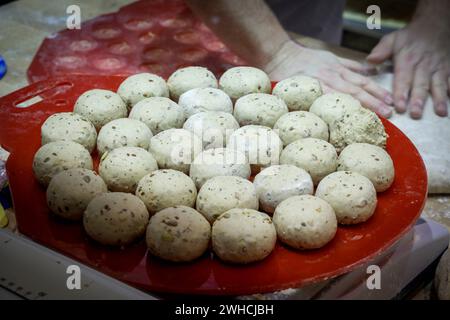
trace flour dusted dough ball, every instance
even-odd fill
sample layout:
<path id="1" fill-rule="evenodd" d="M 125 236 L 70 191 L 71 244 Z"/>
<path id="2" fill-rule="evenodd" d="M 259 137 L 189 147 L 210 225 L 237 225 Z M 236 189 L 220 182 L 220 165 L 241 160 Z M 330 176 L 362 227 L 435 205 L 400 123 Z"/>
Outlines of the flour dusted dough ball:
<path id="1" fill-rule="evenodd" d="M 330 132 L 330 143 L 334 145 L 339 152 L 348 145 L 355 143 L 367 143 L 379 146 L 380 147 L 385 148 L 387 140 L 387 135 L 384 127 L 381 121 L 375 113 L 365 108 L 361 108 L 356 112 L 345 113 L 340 119 L 335 121 L 329 126 Z"/>
<path id="2" fill-rule="evenodd" d="M 325 201 L 317 197 L 309 195 L 301 195 L 288 198 L 280 203 L 277 207 L 273 216 L 273 220 L 277 233 L 279 239 L 284 243 L 296 249 L 314 249 L 321 248 L 334 238 L 337 230 L 337 223 L 336 216 L 332 207 Z"/>
<path id="3" fill-rule="evenodd" d="M 149 219 L 149 215 L 144 204 L 140 199 L 133 195 L 128 193 L 114 192 L 99 194 L 91 201 L 87 207 L 83 217 L 83 223 L 86 233 L 93 239 L 102 244 L 109 245 L 124 245 L 129 244 L 144 235 Z"/>
<path id="4" fill-rule="evenodd" d="M 46 192 L 47 204 L 51 211 L 55 214 L 66 219 L 73 220 L 80 220 L 85 210 L 89 203 L 96 195 L 107 192 L 107 187 L 103 180 L 94 171 L 82 168 L 74 168 L 60 172 L 52 178 Z"/>
<path id="5" fill-rule="evenodd" d="M 362 108 L 360 102 L 354 98 L 350 95 L 342 93 L 328 93 L 321 96 L 315 100 L 311 106 L 309 111 L 315 114 L 321 118 L 329 125 L 343 116 L 344 112 L 350 113 L 355 112 Z"/>
<path id="6" fill-rule="evenodd" d="M 150 140 L 150 150 L 157 161 L 159 168 L 166 169 L 171 169 L 178 170 L 184 173 L 188 174 L 190 165 L 197 154 L 202 151 L 202 140 L 193 133 L 184 129 L 170 129 L 161 132 L 155 136 Z"/>
<path id="7" fill-rule="evenodd" d="M 259 205 L 255 187 L 251 182 L 243 178 L 235 176 L 216 176 L 206 181 L 200 189 L 197 198 L 196 209 L 205 216 L 208 221 L 212 223 L 224 212 L 233 208 L 246 208 L 258 210 Z"/>
<path id="8" fill-rule="evenodd" d="M 74 168 L 84 168 L 92 170 L 93 166 L 92 158 L 86 148 L 76 142 L 70 141 L 54 141 L 41 146 L 34 156 L 33 167 L 34 174 L 37 179 L 42 185 L 47 186 L 53 176 L 62 171 Z"/>
<path id="9" fill-rule="evenodd" d="M 129 111 L 137 103 L 145 98 L 154 97 L 169 97 L 169 92 L 168 87 L 164 79 L 155 74 L 147 73 L 141 73 L 130 76 L 123 81 L 120 85 L 117 92 L 125 103 Z"/>
<path id="10" fill-rule="evenodd" d="M 279 135 L 285 146 L 297 140 L 310 137 L 328 141 L 329 137 L 328 126 L 321 118 L 312 113 L 304 111 L 293 111 L 281 116 L 275 124 L 274 129 L 277 130 Z"/>
<path id="11" fill-rule="evenodd" d="M 124 118 L 120 118 L 112 121 L 103 126 L 98 135 L 97 148 L 100 155 L 119 147 L 130 146 L 139 147 L 148 150 L 152 133 L 148 127 L 142 122 L 134 119 Z"/>
<path id="12" fill-rule="evenodd" d="M 244 154 L 238 151 L 226 148 L 218 148 L 214 149 L 210 149 L 202 152 L 195 158 L 190 168 L 190 176 L 199 189 L 207 180 L 216 176 L 238 176 L 245 179 L 249 178 L 251 171 L 250 166 Z"/>
<path id="13" fill-rule="evenodd" d="M 324 177 L 332 172 L 336 171 L 337 165 L 337 154 L 335 148 L 327 142 L 323 140 L 312 138 L 304 138 L 306 139 L 297 140 L 287 146 L 282 152 L 280 158 L 280 164 L 290 164 L 305 169 L 311 176 L 315 186 Z"/>
<path id="14" fill-rule="evenodd" d="M 234 263 L 244 264 L 262 260 L 268 256 L 273 251 L 276 241 L 276 231 L 271 219 L 267 214 L 250 209 L 245 209 L 235 208 L 224 212 L 214 223 L 212 229 L 212 246 L 215 253 L 218 257 L 224 261 Z"/>
<path id="15" fill-rule="evenodd" d="M 197 191 L 194 182 L 185 174 L 179 171 L 168 169 L 158 170 L 146 175 L 140 180 L 136 189 L 136 194 L 145 204 L 150 213 L 154 213 L 163 209 L 177 205 L 181 205 L 190 207 L 194 206 L 197 195 Z"/>
<path id="16" fill-rule="evenodd" d="M 255 176 L 254 183 L 259 200 L 260 208 L 266 212 L 273 213 L 278 204 L 289 197 L 297 195 L 312 194 L 313 192 L 313 183 L 310 175 L 304 170 L 293 165 L 276 165 L 264 169 L 260 173 Z"/>
<path id="17" fill-rule="evenodd" d="M 226 147 L 244 153 L 252 166 L 252 172 L 258 173 L 260 167 L 262 167 L 277 164 L 279 163 L 279 157 L 282 150 L 283 144 L 281 140 L 275 131 L 268 127 L 255 125 L 250 125 L 239 128 L 230 135 Z"/>
<path id="18" fill-rule="evenodd" d="M 393 162 L 388 153 L 383 149 L 377 146 L 365 143 L 355 143 L 349 145 L 343 149 L 339 156 L 337 171 L 350 171 L 358 173 L 368 178 L 373 184 L 377 192 L 381 192 L 387 190 L 391 185 L 395 177 Z"/>
<path id="19" fill-rule="evenodd" d="M 276 96 L 264 93 L 253 93 L 241 97 L 236 101 L 234 111 L 234 116 L 241 126 L 250 125 L 260 125 L 272 128 L 277 120 L 283 115 L 288 113 L 288 109 L 284 101 Z"/>
<path id="20" fill-rule="evenodd" d="M 234 67 L 229 69 L 224 73 L 219 80 L 219 88 L 226 92 L 234 101 L 245 95 L 252 93 L 271 93 L 271 83 L 267 74 L 262 70 L 252 67 L 242 66 L 240 67 Z"/>
<path id="21" fill-rule="evenodd" d="M 328 202 L 334 209 L 338 222 L 342 224 L 355 224 L 363 222 L 369 219 L 373 214 L 376 208 L 377 202 L 376 190 L 369 179 L 355 172 L 343 171 L 338 171 L 329 175 L 322 180 L 317 187 L 316 192 L 316 196 Z"/>
<path id="22" fill-rule="evenodd" d="M 123 118 L 127 116 L 127 108 L 125 103 L 119 95 L 112 91 L 100 89 L 94 89 L 84 92 L 77 100 L 74 107 L 74 112 L 83 116 L 91 122 L 95 126 L 96 130 L 100 130 L 101 127 L 107 123 L 115 119 Z"/>
<path id="23" fill-rule="evenodd" d="M 299 110 L 308 111 L 315 100 L 322 95 L 322 89 L 320 83 L 317 79 L 302 75 L 298 75 L 283 80 L 277 83 L 274 88 L 272 94 L 284 100 L 290 111 L 295 111 Z"/>
<path id="24" fill-rule="evenodd" d="M 150 97 L 142 100 L 135 104 L 130 113 L 129 118 L 141 121 L 147 125 L 153 134 L 156 134 L 162 131 L 174 128 L 181 128 L 185 120 L 183 109 L 169 98 L 163 97 Z"/>
<path id="25" fill-rule="evenodd" d="M 109 190 L 120 192 L 129 192 L 134 193 L 138 183 L 145 175 L 158 169 L 157 163 L 153 156 L 146 150 L 138 147 L 120 147 L 104 154 L 99 165 L 99 173 L 107 185 Z"/>
<path id="26" fill-rule="evenodd" d="M 184 206 L 175 206 L 161 210 L 151 217 L 147 229 L 146 240 L 149 251 L 154 255 L 163 259 L 175 262 L 184 262 L 191 261 L 201 256 L 208 248 L 211 235 L 211 228 L 209 223 L 202 215 L 192 208 Z"/>
<path id="27" fill-rule="evenodd" d="M 197 88 L 217 88 L 218 86 L 217 80 L 213 73 L 204 67 L 194 66 L 182 68 L 176 71 L 169 77 L 167 82 L 169 89 L 171 98 L 175 101 L 178 101 L 181 95 L 186 92 L 192 89 Z"/>
<path id="28" fill-rule="evenodd" d="M 211 112 L 205 112 L 197 113 L 188 118 L 182 127 L 185 129 L 192 132 L 202 139 L 203 147 L 205 149 L 224 147 L 228 138 L 233 132 L 239 128 L 239 125 L 234 117 L 230 113 L 209 111 Z"/>
<path id="29" fill-rule="evenodd" d="M 230 98 L 226 93 L 219 89 L 215 88 L 194 88 L 187 91 L 182 94 L 179 99 L 179 104 L 184 111 L 186 117 L 188 118 L 197 113 L 211 111 L 219 111 L 229 113 L 233 113 L 233 104 Z"/>
<path id="30" fill-rule="evenodd" d="M 97 137 L 97 133 L 95 128 L 90 121 L 78 114 L 69 112 L 65 112 L 63 113 L 57 113 L 52 115 L 46 119 L 41 128 L 41 140 L 43 145 L 50 142 L 61 140 L 68 140 L 76 142 L 82 145 L 90 152 L 92 152 L 95 146 Z"/>

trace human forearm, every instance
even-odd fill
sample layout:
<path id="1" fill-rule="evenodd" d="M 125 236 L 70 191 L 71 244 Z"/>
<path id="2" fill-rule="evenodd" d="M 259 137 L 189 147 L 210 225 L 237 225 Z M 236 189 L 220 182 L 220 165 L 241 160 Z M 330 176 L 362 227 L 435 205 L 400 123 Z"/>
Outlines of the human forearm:
<path id="1" fill-rule="evenodd" d="M 206 25 L 211 28 L 216 35 L 233 51 L 250 63 L 256 66 L 261 67 L 268 63 L 276 52 L 289 40 L 289 36 L 270 9 L 263 0 L 248 0 L 244 1 L 232 0 L 217 0 L 213 1 L 195 0 L 187 0 L 187 3 L 197 16 L 201 18 Z"/>

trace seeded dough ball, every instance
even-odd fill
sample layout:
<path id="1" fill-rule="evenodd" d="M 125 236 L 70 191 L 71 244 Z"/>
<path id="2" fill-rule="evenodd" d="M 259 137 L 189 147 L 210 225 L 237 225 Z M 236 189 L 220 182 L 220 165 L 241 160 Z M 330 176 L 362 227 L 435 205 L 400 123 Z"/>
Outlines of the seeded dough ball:
<path id="1" fill-rule="evenodd" d="M 107 192 L 107 188 L 104 182 L 94 171 L 81 168 L 74 168 L 60 172 L 52 178 L 46 192 L 47 204 L 51 211 L 55 214 L 66 219 L 73 220 L 80 220 L 88 204 L 96 195 Z"/>
<path id="2" fill-rule="evenodd" d="M 273 221 L 280 241 L 296 249 L 315 249 L 323 247 L 334 238 L 337 230 L 337 223 L 336 216 L 332 207 L 325 201 L 319 198 L 309 195 L 301 195 L 288 198 L 280 203 L 275 210 L 273 217 Z"/>
<path id="3" fill-rule="evenodd" d="M 93 170 L 93 164 L 92 159 L 86 148 L 76 142 L 70 141 L 54 141 L 41 146 L 34 156 L 33 167 L 34 174 L 36 178 L 42 185 L 47 186 L 54 175 L 55 176 L 59 172 L 73 168 L 83 168 Z"/>
<path id="4" fill-rule="evenodd" d="M 188 118 L 197 113 L 211 111 L 219 111 L 229 113 L 233 113 L 233 104 L 230 98 L 226 93 L 219 89 L 215 88 L 194 88 L 185 92 L 180 96 L 179 100 L 179 104 L 182 108 L 186 117 Z"/>
<path id="5" fill-rule="evenodd" d="M 246 95 L 238 99 L 235 104 L 234 116 L 241 126 L 250 125 L 260 125 L 272 128 L 277 120 L 283 115 L 288 113 L 288 108 L 282 99 L 272 95 L 264 93 L 255 93 Z"/>
<path id="6" fill-rule="evenodd" d="M 158 170 L 144 176 L 139 182 L 136 190 L 136 194 L 145 204 L 151 214 L 166 208 L 178 205 L 193 207 L 197 196 L 197 191 L 194 183 L 188 176 L 181 172 L 169 169 L 165 169 L 163 170 Z"/>
<path id="7" fill-rule="evenodd" d="M 120 85 L 117 92 L 125 103 L 129 111 L 137 103 L 145 98 L 156 97 L 169 97 L 169 90 L 165 80 L 157 75 L 149 73 L 141 73 L 130 76 L 123 81 Z"/>
<path id="8" fill-rule="evenodd" d="M 99 194 L 91 201 L 87 207 L 83 217 L 83 223 L 85 231 L 91 238 L 104 245 L 124 245 L 129 244 L 144 235 L 149 219 L 149 215 L 144 204 L 140 199 L 133 195 L 128 193 L 114 192 Z"/>
<path id="9" fill-rule="evenodd" d="M 153 134 L 156 134 L 162 131 L 174 128 L 181 128 L 185 120 L 183 109 L 169 98 L 163 97 L 152 97 L 150 98 L 146 98 L 138 102 L 132 109 L 129 115 L 129 118 L 139 120 L 146 124 Z"/>
<path id="10" fill-rule="evenodd" d="M 363 143 L 356 143 L 348 145 L 339 155 L 337 171 L 350 171 L 358 173 L 368 178 L 373 184 L 377 192 L 381 192 L 387 190 L 391 185 L 395 177 L 393 162 L 388 153 L 383 149 L 374 145 Z"/>
<path id="11" fill-rule="evenodd" d="M 208 248 L 211 235 L 211 228 L 209 223 L 202 215 L 192 208 L 184 206 L 175 206 L 161 210 L 151 217 L 150 221 L 147 228 L 146 240 L 149 251 L 154 255 L 163 259 L 175 262 L 184 262 L 191 261 L 201 256 Z"/>
<path id="12" fill-rule="evenodd" d="M 197 88 L 218 88 L 217 80 L 213 73 L 207 69 L 203 67 L 193 66 L 182 68 L 176 71 L 169 77 L 167 82 L 169 89 L 171 98 L 175 101 L 178 101 L 181 95 L 186 92 L 192 89 Z"/>
<path id="13" fill-rule="evenodd" d="M 212 246 L 215 253 L 223 261 L 234 263 L 244 264 L 262 260 L 268 256 L 274 249 L 277 237 L 275 228 L 270 217 L 266 214 L 255 210 L 234 208 L 221 215 L 214 223 L 212 229 Z"/>
<path id="14" fill-rule="evenodd" d="M 337 167 L 337 154 L 335 148 L 329 143 L 323 140 L 312 138 L 304 138 L 306 139 L 297 140 L 288 145 L 282 152 L 280 158 L 280 164 L 290 164 L 304 169 L 311 175 L 314 185 L 317 185 L 322 178 L 335 171 Z"/>
<path id="15" fill-rule="evenodd" d="M 255 187 L 251 182 L 243 178 L 235 176 L 216 176 L 206 181 L 200 189 L 197 198 L 196 207 L 199 212 L 203 214 L 208 221 L 212 223 L 223 213 L 228 210 L 234 208 L 246 208 L 258 210 L 259 205 Z"/>
<path id="16" fill-rule="evenodd" d="M 242 66 L 240 67 L 234 67 L 229 69 L 224 73 L 219 80 L 219 88 L 226 92 L 234 101 L 245 95 L 252 93 L 271 93 L 271 83 L 267 74 L 262 70 L 252 67 Z"/>
<path id="17" fill-rule="evenodd" d="M 316 196 L 321 198 L 330 204 L 334 209 L 337 219 L 340 224 L 355 224 L 363 222 L 369 219 L 373 214 L 376 208 L 377 202 L 376 190 L 369 179 L 355 172 L 343 171 L 338 171 L 329 175 L 322 180 L 317 187 L 316 192 Z"/>
<path id="18" fill-rule="evenodd" d="M 284 200 L 292 196 L 308 194 L 313 194 L 313 183 L 310 175 L 304 170 L 293 165 L 275 165 L 265 169 L 255 176 L 254 183 L 259 200 L 260 208 L 266 212 L 273 213 L 276 207 Z"/>
<path id="19" fill-rule="evenodd" d="M 385 148 L 387 139 L 387 135 L 384 127 L 381 121 L 375 113 L 365 108 L 361 108 L 356 112 L 349 113 L 345 112 L 343 116 L 338 120 L 334 121 L 329 127 L 330 131 L 330 143 L 334 145 L 339 152 L 348 145 L 355 143 L 367 143 L 379 146 L 380 147 Z"/>
<path id="20" fill-rule="evenodd" d="M 351 96 L 347 94 L 341 93 L 329 93 L 321 96 L 315 100 L 311 106 L 309 111 L 317 115 L 329 125 L 343 116 L 344 112 L 349 112 L 347 113 L 355 112 L 362 108 L 360 102 Z"/>
<path id="21" fill-rule="evenodd" d="M 261 167 L 277 164 L 279 163 L 279 157 L 282 150 L 283 144 L 277 133 L 268 127 L 255 125 L 249 125 L 240 128 L 233 132 L 230 136 L 227 143 L 227 148 L 239 151 L 244 153 L 252 166 L 252 173 L 257 173 Z"/>
<path id="22" fill-rule="evenodd" d="M 74 113 L 79 114 L 87 119 L 95 126 L 96 130 L 100 130 L 101 127 L 107 123 L 115 119 L 123 118 L 127 116 L 127 108 L 125 103 L 119 95 L 112 91 L 100 89 L 93 89 L 83 93 L 77 100 L 74 107 Z"/>
<path id="23" fill-rule="evenodd" d="M 310 137 L 328 141 L 329 135 L 327 124 L 319 117 L 312 113 L 304 111 L 293 111 L 281 116 L 275 124 L 274 129 L 277 130 L 279 135 L 285 146 L 297 140 Z"/>
<path id="24" fill-rule="evenodd" d="M 79 114 L 68 112 L 58 113 L 52 115 L 46 119 L 41 128 L 41 139 L 43 145 L 50 142 L 61 140 L 68 140 L 76 142 L 82 145 L 90 152 L 92 152 L 96 144 L 97 134 L 95 127 L 89 121 Z"/>
<path id="25" fill-rule="evenodd" d="M 322 89 L 320 83 L 317 79 L 302 75 L 298 75 L 283 80 L 277 83 L 274 88 L 272 94 L 284 100 L 290 111 L 295 111 L 299 110 L 308 111 L 315 100 L 322 95 Z"/>
<path id="26" fill-rule="evenodd" d="M 120 147 L 129 146 L 139 147 L 148 150 L 152 133 L 148 127 L 142 122 L 134 119 L 124 118 L 120 118 L 112 121 L 103 126 L 98 135 L 97 148 L 100 155 L 106 152 Z"/>
<path id="27" fill-rule="evenodd" d="M 171 169 L 178 170 L 184 173 L 188 174 L 190 165 L 196 155 L 202 151 L 202 142 L 199 137 L 187 130 L 183 129 L 168 129 L 170 130 L 163 131 L 153 137 L 150 141 L 150 150 L 157 162 L 159 167 L 163 169 Z"/>
<path id="28" fill-rule="evenodd" d="M 104 179 L 110 191 L 125 192 L 129 192 L 134 193 L 137 185 L 141 178 L 150 173 L 158 169 L 157 163 L 153 156 L 149 152 L 144 149 L 136 147 L 120 147 L 104 154 L 99 165 L 99 174 Z"/>
<path id="29" fill-rule="evenodd" d="M 205 112 L 197 113 L 188 118 L 188 120 L 184 123 L 183 128 L 192 132 L 202 139 L 203 147 L 205 149 L 224 147 L 228 138 L 233 132 L 239 128 L 239 125 L 234 117 L 230 113 L 209 111 L 211 112 Z"/>
<path id="30" fill-rule="evenodd" d="M 251 171 L 250 166 L 244 154 L 238 151 L 226 148 L 218 148 L 214 149 L 210 149 L 202 152 L 195 158 L 190 168 L 190 176 L 199 189 L 207 180 L 216 176 L 238 176 L 246 179 L 250 177 Z"/>

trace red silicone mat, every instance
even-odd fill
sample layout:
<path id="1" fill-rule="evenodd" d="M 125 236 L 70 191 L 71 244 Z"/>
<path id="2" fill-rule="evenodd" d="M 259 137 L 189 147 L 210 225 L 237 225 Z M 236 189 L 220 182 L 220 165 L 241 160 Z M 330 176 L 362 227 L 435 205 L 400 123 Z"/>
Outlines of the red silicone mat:
<path id="1" fill-rule="evenodd" d="M 28 70 L 29 81 L 33 82 L 51 77 L 72 74 L 95 75 L 128 75 L 140 72 L 152 72 L 166 78 L 178 68 L 188 65 L 197 65 L 206 67 L 218 76 L 231 66 L 242 65 L 244 61 L 229 51 L 221 41 L 203 24 L 198 20 L 182 0 L 142 0 L 121 8 L 118 12 L 100 16 L 84 22 L 79 30 L 63 30 L 48 37 L 44 40 L 37 52 Z"/>
<path id="2" fill-rule="evenodd" d="M 97 244 L 87 238 L 80 223 L 68 223 L 50 216 L 45 201 L 45 190 L 35 181 L 32 170 L 33 155 L 40 146 L 40 126 L 48 116 L 56 112 L 71 111 L 77 97 L 86 90 L 96 88 L 116 90 L 123 77 L 69 76 L 35 83 L 0 99 L 0 144 L 12 153 L 7 161 L 7 167 L 19 231 L 34 240 L 127 283 L 144 290 L 175 293 L 229 295 L 268 292 L 302 285 L 345 273 L 388 248 L 412 226 L 420 214 L 426 198 L 427 178 L 423 162 L 417 150 L 408 138 L 389 121 L 382 119 L 389 135 L 387 149 L 394 162 L 396 177 L 392 187 L 378 197 L 379 202 L 374 216 L 365 223 L 351 227 L 339 227 L 335 238 L 322 249 L 310 251 L 295 251 L 278 243 L 273 253 L 264 261 L 244 266 L 236 266 L 223 263 L 210 253 L 191 263 L 179 264 L 168 263 L 147 255 L 144 240 L 124 249 L 112 249 Z M 45 99 L 27 108 L 16 108 L 17 104 L 38 94 Z"/>

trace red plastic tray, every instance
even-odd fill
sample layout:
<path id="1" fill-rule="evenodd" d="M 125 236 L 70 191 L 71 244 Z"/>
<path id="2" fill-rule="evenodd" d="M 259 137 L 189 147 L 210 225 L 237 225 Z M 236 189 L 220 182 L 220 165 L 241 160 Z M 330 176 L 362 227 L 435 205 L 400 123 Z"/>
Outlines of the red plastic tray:
<path id="1" fill-rule="evenodd" d="M 294 251 L 278 243 L 273 253 L 264 261 L 244 266 L 236 266 L 223 263 L 209 253 L 194 262 L 182 264 L 168 263 L 147 255 L 144 240 L 123 249 L 114 249 L 99 245 L 88 239 L 80 223 L 68 223 L 49 216 L 45 200 L 45 190 L 35 181 L 32 170 L 33 155 L 40 146 L 40 126 L 47 117 L 56 112 L 71 111 L 77 97 L 86 90 L 96 88 L 116 90 L 123 77 L 71 76 L 35 83 L 0 99 L 0 144 L 12 153 L 7 161 L 7 167 L 19 231 L 34 240 L 138 288 L 149 291 L 194 294 L 230 295 L 269 292 L 302 285 L 342 274 L 363 263 L 389 247 L 413 225 L 423 208 L 427 191 L 427 177 L 423 162 L 417 150 L 408 138 L 389 121 L 382 119 L 389 136 L 386 148 L 393 160 L 396 173 L 395 181 L 389 190 L 378 195 L 378 205 L 374 216 L 365 223 L 350 227 L 339 227 L 335 238 L 323 249 L 310 251 Z M 17 104 L 38 94 L 45 99 L 27 108 L 16 108 Z"/>
<path id="2" fill-rule="evenodd" d="M 83 23 L 81 29 L 63 30 L 51 35 L 43 41 L 34 58 L 28 70 L 28 79 L 33 82 L 52 77 L 70 74 L 97 75 L 128 75 L 140 72 L 153 72 L 167 79 L 178 68 L 188 65 L 197 65 L 206 67 L 218 76 L 231 66 L 241 65 L 246 63 L 233 53 L 202 23 L 198 20 L 187 6 L 183 0 L 142 0 L 123 7 L 117 12 L 96 17 Z"/>

